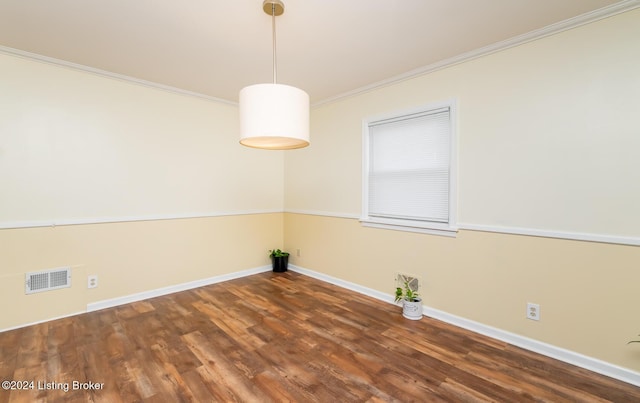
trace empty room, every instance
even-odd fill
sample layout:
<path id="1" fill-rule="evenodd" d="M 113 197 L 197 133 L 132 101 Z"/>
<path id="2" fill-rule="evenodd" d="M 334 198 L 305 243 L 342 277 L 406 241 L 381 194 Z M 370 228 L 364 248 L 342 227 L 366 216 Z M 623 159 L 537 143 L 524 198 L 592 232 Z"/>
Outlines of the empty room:
<path id="1" fill-rule="evenodd" d="M 640 402 L 640 0 L 194 0 L 81 1 L 1 0 L 0 9 L 0 402 L 332 401 L 341 402 L 515 402 Z"/>

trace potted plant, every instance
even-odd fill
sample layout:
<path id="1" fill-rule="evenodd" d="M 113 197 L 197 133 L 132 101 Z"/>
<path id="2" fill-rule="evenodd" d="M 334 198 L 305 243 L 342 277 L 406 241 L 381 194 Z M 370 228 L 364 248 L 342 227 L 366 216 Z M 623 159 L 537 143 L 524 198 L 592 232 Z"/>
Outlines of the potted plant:
<path id="1" fill-rule="evenodd" d="M 397 287 L 395 294 L 395 303 L 402 301 L 403 311 L 403 316 L 408 319 L 415 320 L 420 320 L 423 315 L 423 311 L 422 300 L 417 291 L 412 288 L 406 280 L 402 287 Z"/>
<path id="2" fill-rule="evenodd" d="M 272 264 L 273 272 L 287 272 L 289 254 L 288 252 L 284 252 L 279 249 L 271 250 L 269 256 L 272 260 Z"/>

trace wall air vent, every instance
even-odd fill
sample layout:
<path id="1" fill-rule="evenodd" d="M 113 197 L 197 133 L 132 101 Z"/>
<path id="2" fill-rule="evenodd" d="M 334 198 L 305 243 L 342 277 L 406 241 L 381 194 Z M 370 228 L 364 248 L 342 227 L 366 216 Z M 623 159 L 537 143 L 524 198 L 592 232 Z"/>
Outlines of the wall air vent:
<path id="1" fill-rule="evenodd" d="M 408 274 L 396 273 L 396 279 L 397 287 L 405 288 L 404 287 L 405 283 L 407 283 L 410 289 L 414 291 L 419 291 L 419 278 Z"/>
<path id="2" fill-rule="evenodd" d="M 30 294 L 58 289 L 71 287 L 71 268 L 58 268 L 37 272 L 31 272 L 26 274 L 25 289 L 25 294 Z"/>

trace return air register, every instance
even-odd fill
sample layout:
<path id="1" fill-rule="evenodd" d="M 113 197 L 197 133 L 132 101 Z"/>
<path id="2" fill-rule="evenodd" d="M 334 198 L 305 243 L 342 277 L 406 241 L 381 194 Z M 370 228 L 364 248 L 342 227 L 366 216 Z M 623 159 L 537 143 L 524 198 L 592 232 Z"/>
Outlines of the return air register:
<path id="1" fill-rule="evenodd" d="M 415 276 L 410 275 L 401 273 L 396 273 L 396 279 L 397 287 L 404 288 L 405 282 L 411 290 L 415 291 L 419 291 L 419 278 Z"/>
<path id="2" fill-rule="evenodd" d="M 71 268 L 58 268 L 37 272 L 31 272 L 26 274 L 25 289 L 26 294 L 30 294 L 58 289 L 71 287 Z"/>

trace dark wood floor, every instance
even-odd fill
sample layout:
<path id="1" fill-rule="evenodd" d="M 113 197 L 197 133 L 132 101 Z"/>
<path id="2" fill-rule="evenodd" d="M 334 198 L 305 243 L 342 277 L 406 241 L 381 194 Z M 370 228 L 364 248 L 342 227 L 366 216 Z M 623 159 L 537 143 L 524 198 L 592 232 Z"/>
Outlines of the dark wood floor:
<path id="1" fill-rule="evenodd" d="M 6 332 L 0 334 L 0 380 L 35 381 L 32 390 L 0 390 L 0 402 L 68 401 L 125 402 L 237 401 L 246 402 L 288 401 L 299 402 L 377 402 L 484 401 L 513 402 L 640 401 L 640 388 L 586 371 L 426 317 L 419 322 L 403 319 L 398 307 L 295 273 L 266 273 L 135 303 Z M 75 382 L 104 384 L 101 390 L 73 390 Z M 69 392 L 59 389 L 69 384 Z"/>

